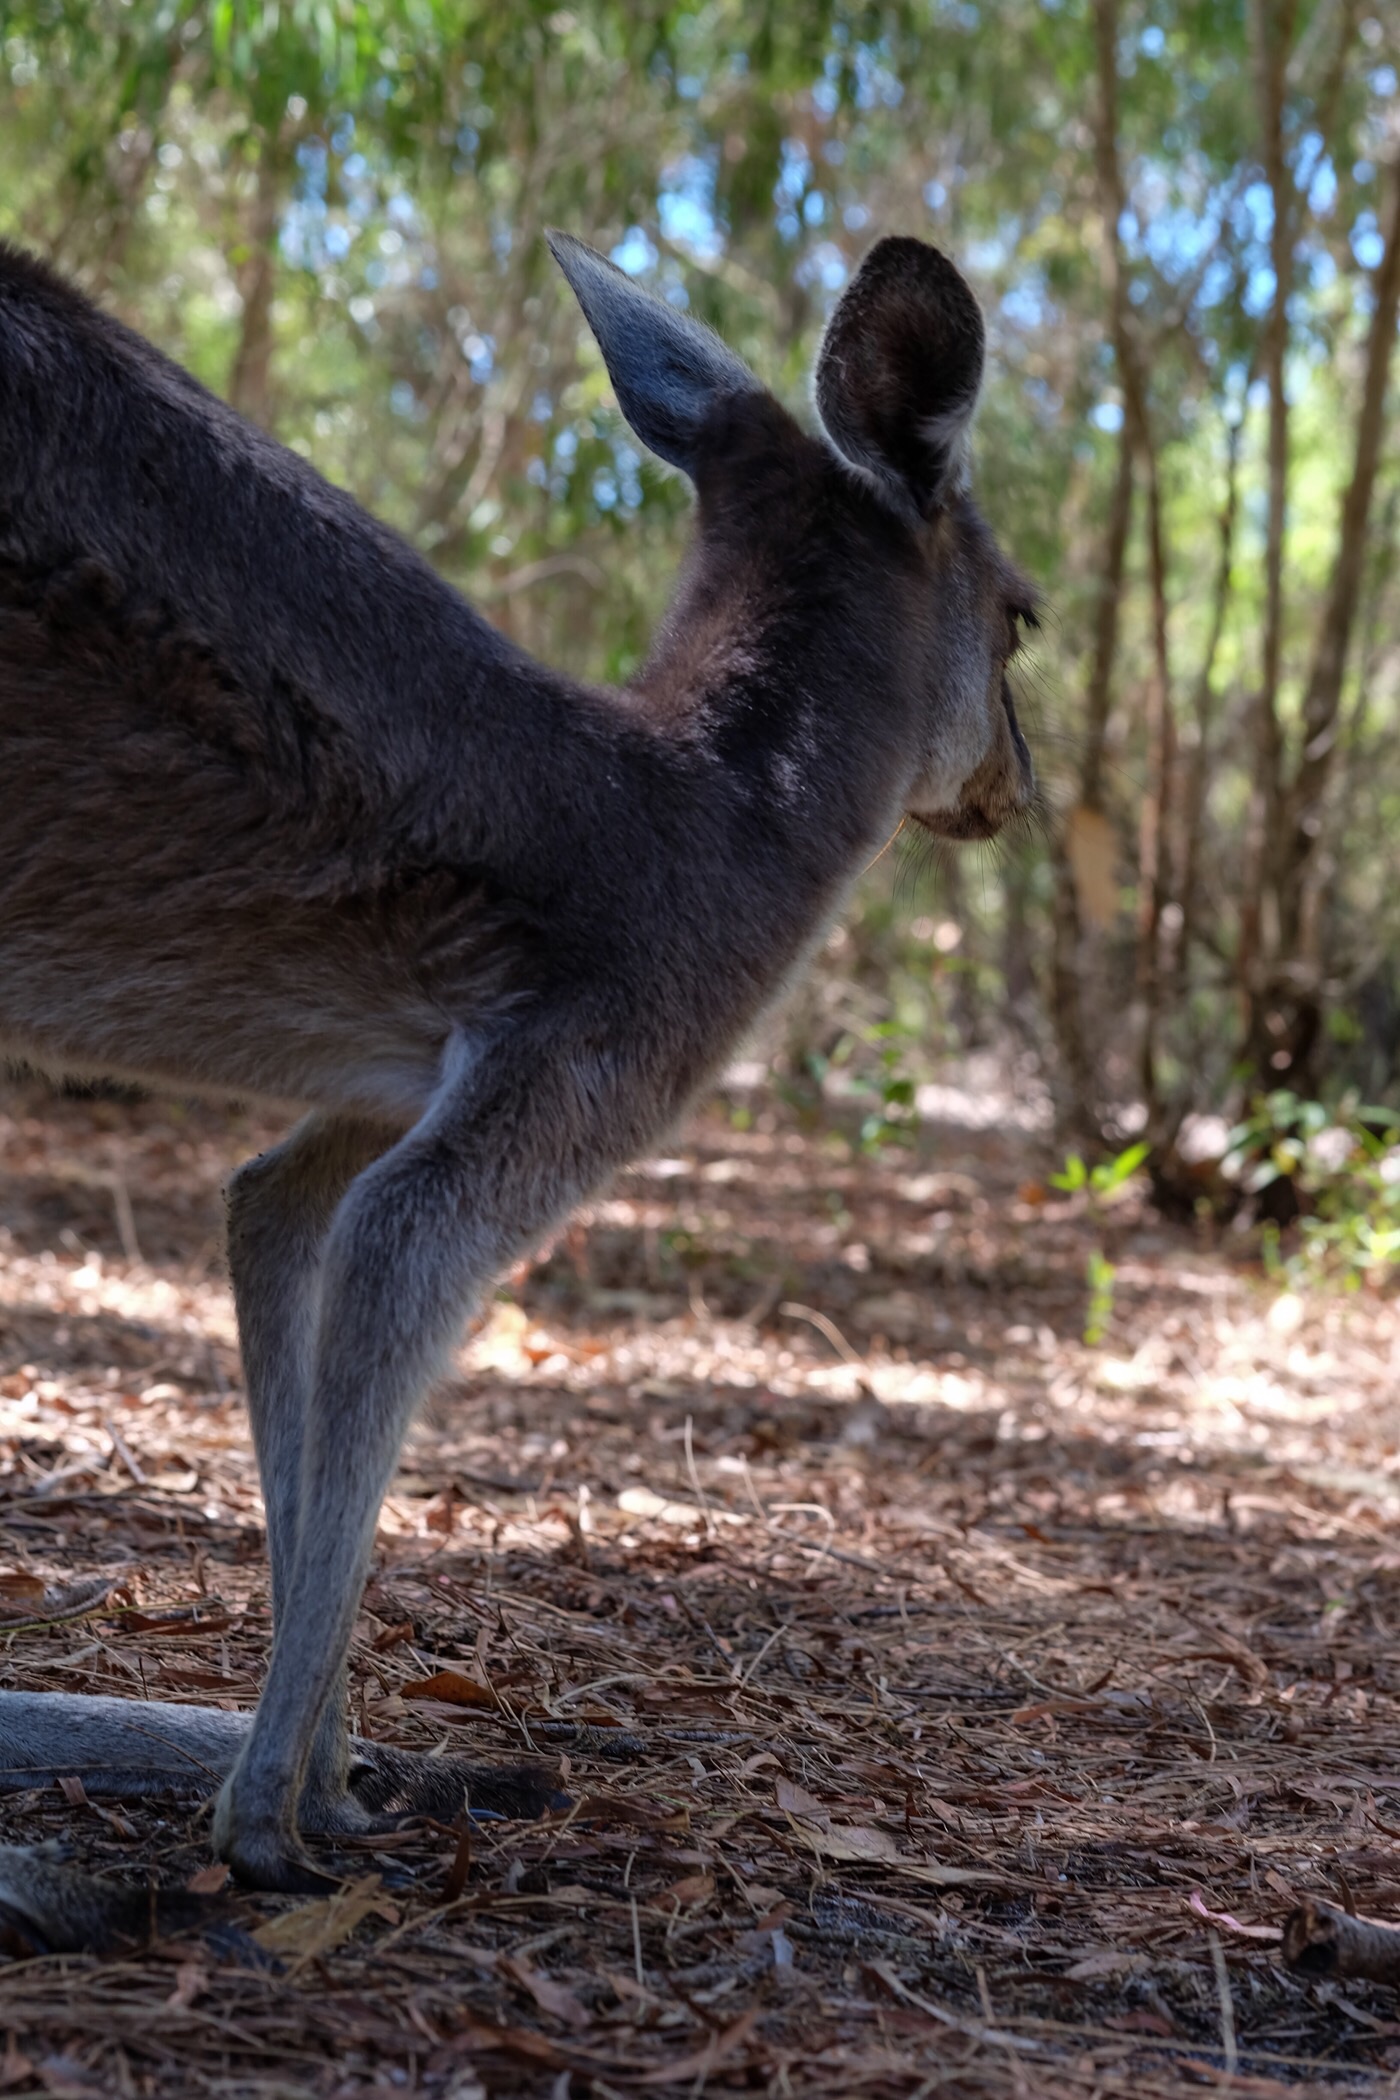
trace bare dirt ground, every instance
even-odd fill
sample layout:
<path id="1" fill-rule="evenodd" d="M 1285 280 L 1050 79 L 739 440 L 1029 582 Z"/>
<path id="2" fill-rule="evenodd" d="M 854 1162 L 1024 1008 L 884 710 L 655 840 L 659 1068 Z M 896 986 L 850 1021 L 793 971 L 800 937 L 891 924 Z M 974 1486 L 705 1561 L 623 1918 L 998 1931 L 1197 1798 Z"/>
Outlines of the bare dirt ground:
<path id="1" fill-rule="evenodd" d="M 1400 2004 L 1374 1985 L 1307 1981 L 1281 1967 L 1277 1927 L 1302 1894 L 1400 1917 L 1400 1558 L 1391 1532 L 1400 1493 L 1394 1299 L 1278 1293 L 1238 1244 L 1052 1190 L 1034 1137 L 928 1126 L 917 1149 L 863 1161 L 841 1137 L 712 1109 L 497 1303 L 413 1441 L 385 1511 L 353 1660 L 355 1725 L 375 1738 L 553 1763 L 575 1806 L 545 1823 L 416 1829 L 363 1854 L 363 1878 L 327 1904 L 227 1895 L 231 1932 L 118 1958 L 26 1958 L 0 1968 L 0 2092 L 194 2096 L 754 2094 L 820 2096 L 1378 2093 L 1400 2089 Z M 274 1131 L 243 1114 L 58 1097 L 27 1081 L 0 1090 L 0 1684 L 251 1705 L 269 1632 L 259 1504 L 220 1252 L 222 1178 Z M 0 1798 L 8 1842 L 62 1835 L 92 1870 L 142 1884 L 215 1886 L 204 1823 L 189 1807 L 90 1800 L 72 1786 Z M 1117 1268 L 1101 1341 L 1086 1344 L 1086 1262 L 1096 1249 Z"/>

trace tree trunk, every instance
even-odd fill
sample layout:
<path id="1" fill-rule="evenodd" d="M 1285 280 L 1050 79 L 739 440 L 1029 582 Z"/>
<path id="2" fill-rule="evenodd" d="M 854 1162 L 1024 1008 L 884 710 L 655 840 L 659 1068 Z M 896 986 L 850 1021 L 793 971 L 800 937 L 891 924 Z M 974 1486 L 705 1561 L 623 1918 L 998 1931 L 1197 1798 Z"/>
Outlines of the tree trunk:
<path id="1" fill-rule="evenodd" d="M 1385 426 L 1385 403 L 1400 306 L 1400 156 L 1390 165 L 1383 251 L 1373 279 L 1373 305 L 1350 479 L 1343 495 L 1334 563 L 1302 706 L 1302 751 L 1283 807 L 1278 870 L 1279 960 L 1265 985 L 1264 1037 L 1268 1045 L 1267 1072 L 1285 1075 L 1295 1090 L 1310 1091 L 1315 1083 L 1315 1052 L 1321 1029 L 1323 998 L 1320 852 L 1326 792 L 1334 768 L 1343 685 L 1364 572 L 1370 512 Z"/>
<path id="2" fill-rule="evenodd" d="M 1153 668 L 1149 683 L 1147 723 L 1148 777 L 1140 817 L 1137 984 L 1142 1013 L 1138 1071 L 1151 1131 L 1158 1120 L 1159 1095 L 1156 1067 L 1156 1042 L 1161 1006 L 1160 938 L 1162 915 L 1171 893 L 1168 842 L 1174 750 L 1167 623 L 1166 556 L 1156 448 L 1152 432 L 1144 361 L 1132 322 L 1119 229 L 1126 203 L 1118 145 L 1118 0 L 1094 0 L 1094 19 L 1098 94 L 1095 149 L 1113 341 L 1124 400 L 1125 427 L 1145 467 L 1149 574 L 1152 608 Z"/>
<path id="3" fill-rule="evenodd" d="M 1250 29 L 1259 103 L 1262 157 L 1273 208 L 1270 249 L 1274 280 L 1272 301 L 1261 336 L 1259 363 L 1268 391 L 1268 515 L 1265 560 L 1265 617 L 1261 645 L 1260 684 L 1254 710 L 1251 761 L 1253 780 L 1245 830 L 1237 966 L 1246 1019 L 1247 1056 L 1255 1063 L 1265 1051 L 1261 1040 L 1258 992 L 1267 973 L 1275 939 L 1265 924 L 1265 902 L 1274 868 L 1282 771 L 1282 745 L 1278 703 L 1282 661 L 1283 569 L 1289 463 L 1289 420 L 1284 371 L 1288 338 L 1287 304 L 1292 282 L 1294 236 L 1291 192 L 1282 133 L 1287 70 L 1296 22 L 1297 0 L 1250 0 Z"/>
<path id="4" fill-rule="evenodd" d="M 1189 967 L 1189 953 L 1196 926 L 1200 884 L 1200 848 L 1210 771 L 1210 742 L 1215 702 L 1215 670 L 1233 586 L 1234 549 L 1239 505 L 1239 467 L 1243 429 L 1243 418 L 1228 426 L 1226 487 L 1218 524 L 1219 547 L 1210 629 L 1194 693 L 1193 712 L 1195 742 L 1185 776 L 1180 810 L 1181 838 L 1178 858 L 1180 919 L 1165 967 L 1168 1003 L 1176 1001 Z"/>
<path id="5" fill-rule="evenodd" d="M 1118 457 L 1107 525 L 1095 617 L 1093 654 L 1086 696 L 1084 737 L 1080 789 L 1080 801 L 1095 811 L 1103 810 L 1103 756 L 1112 701 L 1113 673 L 1117 650 L 1126 549 L 1130 532 L 1133 489 L 1133 439 L 1126 418 L 1119 434 Z"/>
<path id="6" fill-rule="evenodd" d="M 1050 982 L 1050 1017 L 1055 1032 L 1059 1067 L 1059 1114 L 1066 1128 L 1081 1142 L 1095 1147 L 1102 1142 L 1101 1085 L 1095 1058 L 1089 1048 L 1084 1016 L 1084 990 L 1095 969 L 1097 942 L 1085 924 L 1063 826 L 1052 842 L 1054 893 Z M 1133 440 L 1126 416 L 1119 437 L 1118 454 L 1101 559 L 1078 788 L 1078 807 L 1102 815 L 1104 804 L 1103 773 L 1107 727 L 1111 710 L 1127 544 L 1130 532 L 1133 488 Z"/>
<path id="7" fill-rule="evenodd" d="M 1084 979 L 1087 975 L 1085 935 L 1077 902 L 1075 883 L 1063 836 L 1057 834 L 1052 843 L 1054 881 L 1049 1005 L 1057 1052 L 1056 1117 L 1064 1132 L 1085 1146 L 1096 1148 L 1104 1141 L 1099 1109 L 1100 1083 L 1097 1061 L 1089 1047 L 1084 1014 Z"/>
<path id="8" fill-rule="evenodd" d="M 275 288 L 277 239 L 283 195 L 284 161 L 276 141 L 264 135 L 259 145 L 255 187 L 243 258 L 237 270 L 237 283 L 242 302 L 242 318 L 239 338 L 227 387 L 229 404 L 265 429 L 273 428 L 271 379 L 273 345 L 271 312 Z"/>
<path id="9" fill-rule="evenodd" d="M 1139 842 L 1137 955 L 1138 987 L 1143 1010 L 1138 1073 L 1148 1117 L 1146 1129 L 1156 1141 L 1161 1108 L 1157 1074 L 1157 1041 L 1162 1013 L 1164 978 L 1162 948 L 1164 917 L 1173 895 L 1169 847 L 1172 793 L 1176 762 L 1167 625 L 1166 563 L 1157 457 L 1143 401 L 1139 430 L 1147 469 L 1147 528 L 1153 640 L 1153 674 L 1150 682 L 1147 728 L 1147 779 L 1141 807 Z"/>

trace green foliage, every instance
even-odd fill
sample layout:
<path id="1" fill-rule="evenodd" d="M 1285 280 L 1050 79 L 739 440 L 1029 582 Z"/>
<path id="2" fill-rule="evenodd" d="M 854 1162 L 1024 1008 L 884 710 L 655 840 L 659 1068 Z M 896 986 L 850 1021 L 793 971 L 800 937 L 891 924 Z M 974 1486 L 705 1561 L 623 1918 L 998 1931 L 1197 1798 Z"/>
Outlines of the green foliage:
<path id="1" fill-rule="evenodd" d="M 916 1125 L 916 1085 L 910 1062 L 917 1057 L 917 1043 L 896 1019 L 849 1026 L 837 1035 L 829 1050 L 803 1045 L 787 1071 L 779 1071 L 776 1082 L 780 1097 L 811 1127 L 825 1118 L 830 1100 L 852 1101 L 861 1112 L 853 1147 L 859 1155 L 875 1156 L 891 1145 L 912 1144 Z"/>
<path id="2" fill-rule="evenodd" d="M 1049 1177 L 1050 1185 L 1068 1194 L 1085 1193 L 1092 1215 L 1101 1216 L 1125 1196 L 1133 1179 L 1150 1156 L 1150 1144 L 1138 1140 L 1113 1157 L 1089 1167 L 1079 1153 L 1069 1153 L 1062 1170 Z M 1116 1267 L 1101 1246 L 1095 1246 L 1087 1257 L 1085 1275 L 1087 1295 L 1083 1334 L 1086 1344 L 1097 1347 L 1105 1338 L 1115 1305 Z"/>
<path id="3" fill-rule="evenodd" d="M 801 415 L 813 350 L 833 298 L 875 234 L 898 229 L 939 241 L 965 262 L 988 312 L 992 355 L 974 456 L 979 500 L 1051 609 L 1018 688 L 1051 814 L 1074 798 L 1124 400 L 1110 349 L 1095 141 L 1096 50 L 1087 0 L 981 9 L 921 0 L 665 4 L 665 0 L 201 0 L 0 0 L 0 232 L 36 246 L 221 391 L 239 378 L 241 403 L 419 544 L 516 641 L 584 676 L 625 680 L 642 661 L 686 534 L 688 491 L 645 459 L 617 419 L 601 363 L 547 259 L 541 229 L 559 222 L 612 249 L 641 280 L 715 325 Z M 1169 1090 L 1199 1107 L 1237 1097 L 1239 906 L 1253 768 L 1268 457 L 1259 357 L 1272 266 L 1246 9 L 1123 0 L 1117 46 L 1124 293 L 1144 354 L 1167 558 L 1172 686 L 1184 778 L 1204 733 L 1203 802 L 1187 948 L 1159 1045 Z M 1280 723 L 1294 740 L 1346 480 L 1385 161 L 1397 106 L 1390 17 L 1300 0 L 1285 133 L 1298 277 L 1289 305 L 1292 426 Z M 824 959 L 843 987 L 812 1038 L 828 1062 L 844 1029 L 876 1147 L 906 1133 L 918 1060 L 1004 1032 L 1043 1055 L 1056 869 L 1033 838 L 896 879 L 893 854 L 862 883 L 852 949 Z M 1400 806 L 1393 719 L 1400 696 L 1400 451 L 1384 451 L 1339 759 L 1324 820 L 1330 871 L 1320 905 L 1330 1082 L 1376 1097 L 1400 1085 L 1391 1010 L 1400 996 L 1400 891 L 1387 874 Z M 1121 602 L 1104 812 L 1127 846 L 1136 835 L 1154 646 L 1140 477 Z M 1121 927 L 1103 940 L 1094 1054 L 1131 1099 L 1134 959 Z M 1240 458 L 1238 546 L 1217 648 L 1208 655 L 1221 506 L 1233 436 Z M 920 910 L 951 929 L 955 950 L 906 937 Z"/>
<path id="4" fill-rule="evenodd" d="M 1400 1256 L 1400 1115 L 1390 1108 L 1361 1105 L 1352 1097 L 1335 1109 L 1278 1089 L 1253 1103 L 1248 1116 L 1232 1130 L 1222 1172 L 1248 1195 L 1257 1198 L 1280 1181 L 1289 1183 L 1300 1208 L 1293 1251 L 1285 1256 L 1276 1222 L 1264 1227 L 1264 1260 L 1269 1273 L 1290 1281 L 1334 1278 L 1353 1288 L 1364 1282 L 1377 1286 L 1396 1274 Z"/>
<path id="5" fill-rule="evenodd" d="M 1221 1172 L 1251 1195 L 1257 1195 L 1281 1178 L 1299 1181 L 1311 1165 L 1316 1168 L 1316 1142 L 1333 1124 L 1332 1115 L 1322 1102 L 1302 1100 L 1288 1090 L 1278 1089 L 1252 1103 L 1249 1115 L 1231 1130 Z M 1346 1152 L 1350 1151 L 1350 1132 L 1346 1133 Z"/>
<path id="6" fill-rule="evenodd" d="M 878 1024 L 867 1032 L 866 1044 L 877 1053 L 874 1072 L 856 1081 L 857 1092 L 871 1103 L 859 1126 L 859 1147 L 863 1153 L 876 1154 L 889 1146 L 911 1144 L 915 1119 L 915 1082 L 906 1069 L 907 1045 L 903 1032 L 895 1020 Z"/>

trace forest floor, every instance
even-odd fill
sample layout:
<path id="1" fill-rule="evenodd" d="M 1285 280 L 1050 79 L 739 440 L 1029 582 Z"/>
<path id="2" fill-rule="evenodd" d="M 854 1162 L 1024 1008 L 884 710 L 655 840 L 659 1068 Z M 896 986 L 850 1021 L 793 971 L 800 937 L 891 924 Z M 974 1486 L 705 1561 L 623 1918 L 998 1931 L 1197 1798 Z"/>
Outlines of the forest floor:
<path id="1" fill-rule="evenodd" d="M 1079 2096 L 1400 2091 L 1400 2002 L 1379 1986 L 1308 1980 L 1282 1967 L 1277 1928 L 1303 1895 L 1400 1918 L 1400 1329 L 1392 1296 L 1280 1290 L 1243 1240 L 1165 1224 L 1131 1191 L 1115 1205 L 1053 1189 L 1046 1146 L 1023 1129 L 924 1126 L 917 1149 L 862 1159 L 840 1135 L 711 1107 L 497 1302 L 413 1438 L 385 1510 L 354 1649 L 353 1714 L 374 1738 L 552 1763 L 575 1805 L 544 1822 L 419 1828 L 371 1850 L 345 1895 L 313 1902 L 226 1895 L 237 1933 L 124 1955 L 21 1958 L 0 1968 L 0 2092 L 67 2096 L 608 2095 Z M 0 1090 L 0 1685 L 251 1705 L 270 1630 L 259 1505 L 221 1255 L 221 1181 L 274 1131 L 249 1114 L 56 1096 L 18 1081 Z M 70 1784 L 0 1798 L 9 1842 L 61 1835 L 95 1873 L 213 1890 L 206 1822 L 188 1805 L 111 1803 Z M 1116 1269 L 1095 1342 L 1085 1274 L 1095 1253 Z"/>

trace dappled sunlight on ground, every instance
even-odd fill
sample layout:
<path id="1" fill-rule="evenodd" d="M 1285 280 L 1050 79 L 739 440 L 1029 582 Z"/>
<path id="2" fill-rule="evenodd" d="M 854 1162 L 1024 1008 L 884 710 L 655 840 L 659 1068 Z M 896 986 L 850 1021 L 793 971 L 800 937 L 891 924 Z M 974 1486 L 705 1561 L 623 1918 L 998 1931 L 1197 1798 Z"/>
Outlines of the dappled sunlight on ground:
<path id="1" fill-rule="evenodd" d="M 379 1739 L 552 1760 L 582 1808 L 562 1824 L 480 1828 L 465 1881 L 453 1833 L 419 1830 L 365 1857 L 417 1877 L 321 1960 L 317 1990 L 185 1949 L 118 1964 L 38 1962 L 0 1973 L 0 2024 L 40 2085 L 138 2093 L 616 2093 L 644 2078 L 719 2093 L 1176 2094 L 1185 2077 L 1227 2091 L 1379 2090 L 1400 2065 L 1390 2003 L 1370 1986 L 1307 1983 L 1279 1968 L 1273 1931 L 1301 1893 L 1399 1910 L 1399 1409 L 1394 1299 L 1281 1291 L 1231 1241 L 1049 1184 L 1050 1154 L 1026 1131 L 926 1125 L 914 1150 L 861 1159 L 842 1135 L 714 1108 L 619 1186 L 492 1305 L 412 1436 L 384 1514 L 353 1656 L 355 1725 Z M 248 1705 L 269 1634 L 260 1516 L 220 1249 L 220 1182 L 272 1129 L 245 1114 L 69 1099 L 14 1083 L 0 1097 L 0 1683 Z M 7 1837 L 62 1833 L 99 1869 L 181 1883 L 208 1864 L 204 1827 L 188 1810 L 89 1802 L 69 1788 L 4 1799 Z M 1114 1271 L 1091 1306 L 1090 1256 Z"/>

